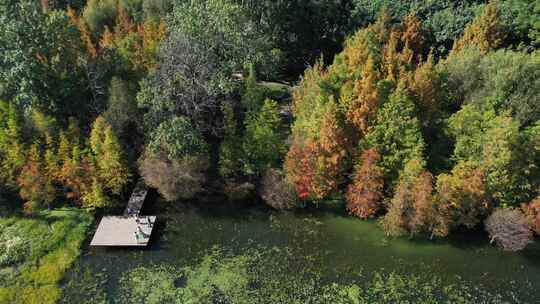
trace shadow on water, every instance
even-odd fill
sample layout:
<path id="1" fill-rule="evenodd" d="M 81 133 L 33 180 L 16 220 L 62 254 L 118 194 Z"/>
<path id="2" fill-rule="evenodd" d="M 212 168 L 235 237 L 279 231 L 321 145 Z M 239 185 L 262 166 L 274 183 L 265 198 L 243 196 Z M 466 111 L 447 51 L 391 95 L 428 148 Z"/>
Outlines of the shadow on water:
<path id="1" fill-rule="evenodd" d="M 465 231 L 466 230 L 457 231 L 445 239 L 452 246 L 464 250 L 475 250 L 483 248 L 490 245 L 488 240 L 488 236 L 486 232 L 477 228 L 477 229 Z"/>

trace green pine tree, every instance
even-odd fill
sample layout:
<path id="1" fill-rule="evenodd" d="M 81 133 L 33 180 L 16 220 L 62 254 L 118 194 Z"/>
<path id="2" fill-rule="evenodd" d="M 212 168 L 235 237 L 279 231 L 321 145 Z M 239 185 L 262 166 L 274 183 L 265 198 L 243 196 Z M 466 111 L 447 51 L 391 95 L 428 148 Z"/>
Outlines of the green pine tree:
<path id="1" fill-rule="evenodd" d="M 241 139 L 238 134 L 237 125 L 234 114 L 234 110 L 231 104 L 227 103 L 223 105 L 222 109 L 224 117 L 224 127 L 225 131 L 224 138 L 220 146 L 219 157 L 219 173 L 224 178 L 231 178 L 236 176 L 241 169 L 240 159 L 242 154 L 241 146 L 239 146 Z"/>
<path id="2" fill-rule="evenodd" d="M 274 100 L 266 99 L 259 113 L 249 112 L 246 122 L 246 128 L 245 139 L 243 144 L 244 156 L 244 166 L 243 170 L 246 175 L 253 175 L 260 176 L 270 167 L 277 166 L 282 154 L 284 148 L 282 140 L 280 136 L 279 130 L 281 122 L 279 115 L 278 103 Z"/>

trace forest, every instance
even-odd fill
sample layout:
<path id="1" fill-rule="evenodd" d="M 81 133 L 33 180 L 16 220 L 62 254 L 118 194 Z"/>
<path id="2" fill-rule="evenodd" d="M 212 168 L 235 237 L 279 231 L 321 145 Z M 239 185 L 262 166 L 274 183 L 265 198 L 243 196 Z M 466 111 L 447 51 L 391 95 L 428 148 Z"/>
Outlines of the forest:
<path id="1" fill-rule="evenodd" d="M 359 221 L 374 222 L 386 237 L 437 242 L 458 235 L 482 233 L 490 244 L 504 251 L 523 251 L 540 233 L 540 0 L 428 0 L 322 0 L 318 1 L 254 0 L 0 0 L 0 303 L 54 303 L 60 299 L 59 283 L 79 255 L 96 216 L 122 210 L 137 180 L 142 179 L 168 204 L 219 206 L 267 205 L 274 212 L 305 212 L 332 207 Z M 239 262 L 214 252 L 205 258 Z M 55 225 L 62 228 L 50 235 L 46 230 Z M 382 302 L 366 296 L 360 303 Z M 160 275 L 173 275 L 165 268 L 159 270 Z"/>

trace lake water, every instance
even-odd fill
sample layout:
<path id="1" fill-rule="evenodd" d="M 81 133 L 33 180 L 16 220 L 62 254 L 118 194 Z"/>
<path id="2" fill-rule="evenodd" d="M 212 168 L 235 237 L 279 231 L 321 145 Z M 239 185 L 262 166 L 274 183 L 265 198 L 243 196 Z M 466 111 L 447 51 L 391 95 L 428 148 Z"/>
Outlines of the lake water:
<path id="1" fill-rule="evenodd" d="M 412 240 L 405 238 L 387 238 L 374 221 L 364 221 L 348 216 L 341 211 L 317 209 L 292 212 L 275 212 L 260 206 L 236 208 L 229 205 L 217 206 L 201 206 L 159 203 L 154 206 L 150 203 L 145 213 L 158 215 L 159 223 L 153 234 L 151 245 L 148 249 L 85 249 L 76 268 L 67 278 L 65 298 L 66 303 L 80 301 L 76 292 L 88 288 L 99 289 L 105 299 L 113 304 L 117 297 L 119 281 L 123 274 L 137 267 L 165 264 L 190 265 L 217 246 L 233 255 L 242 254 L 251 249 L 270 248 L 277 250 L 291 250 L 293 258 L 287 262 L 293 275 L 306 269 L 316 269 L 327 282 L 348 282 L 356 273 L 393 272 L 410 276 L 435 275 L 443 284 L 464 283 L 478 288 L 479 292 L 491 292 L 501 294 L 507 302 L 540 303 L 540 247 L 538 243 L 534 243 L 521 253 L 505 253 L 490 245 L 482 233 L 467 233 L 467 238 L 456 236 L 444 241 Z M 88 277 L 97 282 L 94 287 L 87 287 L 84 282 Z M 86 276 L 76 272 L 86 272 Z"/>

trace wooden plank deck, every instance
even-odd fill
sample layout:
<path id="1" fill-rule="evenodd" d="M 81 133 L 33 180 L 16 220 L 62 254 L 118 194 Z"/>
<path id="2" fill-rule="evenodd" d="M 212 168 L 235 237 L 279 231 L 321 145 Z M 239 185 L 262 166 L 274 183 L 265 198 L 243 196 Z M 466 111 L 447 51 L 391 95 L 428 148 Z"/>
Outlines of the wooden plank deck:
<path id="1" fill-rule="evenodd" d="M 92 240 L 90 244 L 92 246 L 133 246 L 142 247 L 147 246 L 156 221 L 156 216 L 143 216 L 139 217 L 133 216 L 128 217 L 122 216 L 104 216 L 101 220 Z"/>

